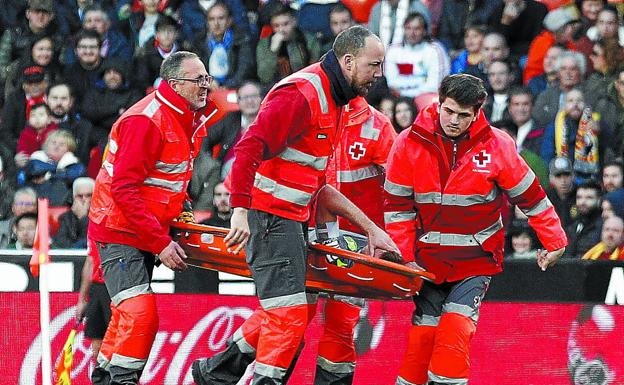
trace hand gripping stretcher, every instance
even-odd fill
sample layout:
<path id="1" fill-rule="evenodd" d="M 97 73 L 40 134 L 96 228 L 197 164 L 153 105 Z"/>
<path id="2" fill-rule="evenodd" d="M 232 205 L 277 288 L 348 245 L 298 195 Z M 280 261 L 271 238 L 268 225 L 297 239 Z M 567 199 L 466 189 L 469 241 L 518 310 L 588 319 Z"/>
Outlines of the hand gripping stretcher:
<path id="1" fill-rule="evenodd" d="M 414 269 L 403 265 L 340 249 L 319 244 L 308 243 L 306 286 L 310 292 L 321 292 L 373 299 L 396 299 L 407 298 L 417 294 L 425 280 L 433 281 L 434 275 L 425 271 Z M 188 223 L 176 222 L 172 225 L 173 238 L 185 251 L 189 258 L 184 262 L 197 267 L 229 273 L 251 278 L 251 273 L 246 262 L 244 250 L 237 254 L 230 253 L 223 240 L 230 230 L 223 228 Z"/>

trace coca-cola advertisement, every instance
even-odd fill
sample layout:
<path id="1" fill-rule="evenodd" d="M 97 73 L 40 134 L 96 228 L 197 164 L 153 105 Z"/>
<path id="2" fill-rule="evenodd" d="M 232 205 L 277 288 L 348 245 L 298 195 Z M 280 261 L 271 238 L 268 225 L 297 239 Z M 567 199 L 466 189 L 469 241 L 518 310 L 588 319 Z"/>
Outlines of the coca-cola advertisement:
<path id="1" fill-rule="evenodd" d="M 482 307 L 478 330 L 472 345 L 470 385 L 510 384 L 539 385 L 624 384 L 624 351 L 621 347 L 624 335 L 624 307 L 603 305 L 498 303 L 486 302 Z M 193 383 L 190 371 L 191 363 L 197 358 L 210 356 L 223 349 L 227 339 L 259 303 L 254 297 L 192 294 L 158 295 L 160 326 L 148 363 L 141 379 L 141 384 L 189 385 Z M 356 385 L 394 385 L 414 305 L 409 301 L 376 302 L 371 300 L 363 310 L 361 319 L 356 329 L 357 350 L 359 355 L 355 378 Z M 0 293 L 0 330 L 2 342 L 0 365 L 0 385 L 41 385 L 41 340 L 39 322 L 39 297 L 37 293 Z M 59 359 L 63 345 L 75 323 L 76 293 L 53 293 L 50 298 L 51 308 L 50 337 L 53 364 Z M 316 343 L 322 331 L 322 300 L 317 315 L 306 333 L 306 345 L 289 385 L 312 385 L 316 358 Z M 80 326 L 74 342 L 74 360 L 71 376 L 73 385 L 87 385 L 92 364 L 89 344 Z M 248 383 L 244 377 L 239 384 Z"/>

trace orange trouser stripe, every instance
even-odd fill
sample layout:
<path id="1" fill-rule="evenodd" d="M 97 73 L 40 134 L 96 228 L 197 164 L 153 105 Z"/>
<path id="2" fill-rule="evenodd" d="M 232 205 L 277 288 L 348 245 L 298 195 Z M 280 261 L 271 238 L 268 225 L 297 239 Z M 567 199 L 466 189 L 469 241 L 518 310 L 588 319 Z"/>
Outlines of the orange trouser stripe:
<path id="1" fill-rule="evenodd" d="M 100 348 L 98 356 L 104 356 L 107 361 L 110 362 L 115 346 L 115 342 L 117 337 L 119 321 L 120 314 L 119 312 L 113 303 L 110 304 L 111 312 L 111 317 L 104 337 Z"/>
<path id="2" fill-rule="evenodd" d="M 476 326 L 473 320 L 463 315 L 456 313 L 445 313 L 441 316 L 436 335 L 429 370 L 436 375 L 450 378 L 467 379 L 469 375 L 469 349 L 471 340 L 476 330 Z"/>
<path id="3" fill-rule="evenodd" d="M 328 299 L 325 306 L 325 318 L 324 333 L 319 342 L 319 346 L 318 350 L 320 356 L 332 362 L 355 362 L 356 358 L 355 347 L 353 339 L 353 335 L 354 329 L 359 319 L 360 311 L 360 307 L 350 304 L 332 299 Z"/>
<path id="4" fill-rule="evenodd" d="M 434 346 L 434 341 L 436 337 L 436 326 L 431 326 L 415 325 L 410 328 L 408 338 L 408 345 L 399 370 L 399 376 L 413 384 L 427 384 L 429 364 Z"/>
<path id="5" fill-rule="evenodd" d="M 156 299 L 154 294 L 143 294 L 138 296 L 126 299 L 119 304 L 117 308 L 120 313 L 118 331 L 116 338 L 114 352 L 123 356 L 147 360 L 155 337 L 158 329 L 158 317 L 156 303 Z"/>

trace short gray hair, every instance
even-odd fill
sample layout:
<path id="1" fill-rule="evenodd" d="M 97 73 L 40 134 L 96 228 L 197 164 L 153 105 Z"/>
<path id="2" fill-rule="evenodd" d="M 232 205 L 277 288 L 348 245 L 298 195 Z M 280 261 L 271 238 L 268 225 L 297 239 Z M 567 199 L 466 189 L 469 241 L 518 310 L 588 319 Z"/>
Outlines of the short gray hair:
<path id="1" fill-rule="evenodd" d="M 89 187 L 93 190 L 95 185 L 95 181 L 92 178 L 88 177 L 80 177 L 76 179 L 75 179 L 72 185 L 72 195 L 74 198 L 76 197 L 78 188 L 82 187 L 83 186 Z"/>
<path id="2" fill-rule="evenodd" d="M 36 201 L 38 197 L 37 193 L 33 188 L 29 187 L 22 187 L 15 191 L 13 198 L 13 203 L 16 203 L 18 195 L 25 195 L 33 197 Z"/>
<path id="3" fill-rule="evenodd" d="M 567 59 L 571 59 L 575 60 L 580 71 L 582 76 L 585 76 L 587 68 L 585 56 L 582 53 L 574 51 L 566 50 L 561 53 L 557 58 L 555 65 L 555 71 L 559 71 L 561 67 L 563 62 Z"/>
<path id="4" fill-rule="evenodd" d="M 181 72 L 181 68 L 182 64 L 185 60 L 193 59 L 195 58 L 199 59 L 198 55 L 192 52 L 186 51 L 177 51 L 165 59 L 162 63 L 160 69 L 160 76 L 164 81 L 168 81 L 175 78 L 183 76 Z"/>
<path id="5" fill-rule="evenodd" d="M 370 36 L 376 36 L 369 30 L 361 26 L 357 25 L 356 26 L 352 26 L 338 34 L 333 44 L 332 48 L 337 58 L 340 58 L 347 54 L 357 56 L 366 44 L 366 39 Z"/>

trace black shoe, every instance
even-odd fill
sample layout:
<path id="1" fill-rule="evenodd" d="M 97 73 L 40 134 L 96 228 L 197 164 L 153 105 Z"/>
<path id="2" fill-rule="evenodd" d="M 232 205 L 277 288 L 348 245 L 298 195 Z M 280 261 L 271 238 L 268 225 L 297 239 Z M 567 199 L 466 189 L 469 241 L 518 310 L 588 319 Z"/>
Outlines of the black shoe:
<path id="1" fill-rule="evenodd" d="M 199 360 L 195 360 L 192 364 L 192 376 L 194 381 L 196 385 L 209 385 L 204 379 L 201 373 L 200 369 L 200 365 L 201 359 L 197 359 Z"/>

